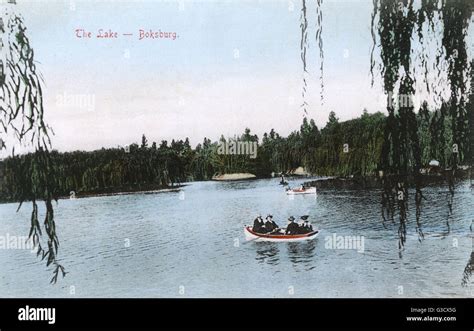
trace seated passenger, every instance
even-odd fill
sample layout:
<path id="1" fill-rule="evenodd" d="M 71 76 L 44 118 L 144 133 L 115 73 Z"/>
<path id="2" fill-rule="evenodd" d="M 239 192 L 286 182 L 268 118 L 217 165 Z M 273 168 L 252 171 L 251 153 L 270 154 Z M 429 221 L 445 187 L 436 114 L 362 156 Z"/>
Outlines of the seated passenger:
<path id="1" fill-rule="evenodd" d="M 305 234 L 308 233 L 313 232 L 313 228 L 312 226 L 306 218 L 303 223 L 303 224 L 300 225 L 299 230 L 301 234 Z"/>
<path id="2" fill-rule="evenodd" d="M 299 227 L 297 223 L 293 221 L 296 219 L 292 216 L 288 218 L 288 224 L 285 233 L 287 235 L 295 235 L 299 233 Z"/>
<path id="3" fill-rule="evenodd" d="M 279 228 L 277 224 L 273 221 L 273 217 L 272 215 L 268 215 L 266 218 L 265 227 L 267 233 L 274 233 L 278 231 L 275 231 Z"/>
<path id="4" fill-rule="evenodd" d="M 302 216 L 299 222 L 297 223 L 299 227 L 303 227 L 304 225 L 304 220 L 306 219 L 305 216 Z"/>
<path id="5" fill-rule="evenodd" d="M 252 231 L 256 232 L 257 233 L 265 233 L 265 225 L 261 215 L 259 214 L 256 219 L 255 219 L 253 224 Z"/>

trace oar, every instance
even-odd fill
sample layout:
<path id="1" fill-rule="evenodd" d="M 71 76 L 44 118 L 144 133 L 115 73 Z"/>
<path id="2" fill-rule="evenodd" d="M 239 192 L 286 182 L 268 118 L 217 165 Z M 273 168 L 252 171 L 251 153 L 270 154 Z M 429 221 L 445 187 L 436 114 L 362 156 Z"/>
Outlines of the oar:
<path id="1" fill-rule="evenodd" d="M 286 228 L 281 228 L 279 227 L 277 228 L 273 230 L 271 230 L 273 231 L 267 234 L 271 234 L 270 235 L 275 233 L 277 231 L 282 230 L 286 230 Z"/>

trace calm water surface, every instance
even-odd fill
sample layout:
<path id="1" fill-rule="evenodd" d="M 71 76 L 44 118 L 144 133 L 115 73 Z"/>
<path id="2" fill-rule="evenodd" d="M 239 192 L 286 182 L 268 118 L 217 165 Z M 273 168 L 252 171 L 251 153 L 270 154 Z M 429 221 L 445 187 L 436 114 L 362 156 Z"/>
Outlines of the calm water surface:
<path id="1" fill-rule="evenodd" d="M 299 196 L 289 199 L 276 179 L 232 183 L 200 182 L 189 184 L 180 192 L 112 196 L 60 201 L 56 209 L 57 227 L 61 243 L 60 257 L 69 274 L 55 285 L 48 285 L 52 273 L 28 250 L 0 250 L 0 297 L 469 297 L 474 294 L 473 285 L 462 287 L 461 280 L 472 249 L 470 226 L 474 216 L 474 194 L 466 183 L 458 186 L 448 228 L 447 187 L 426 188 L 422 222 L 425 239 L 420 243 L 415 230 L 414 211 L 410 211 L 406 246 L 400 259 L 397 244 L 398 224 L 382 224 L 380 216 L 380 191 L 321 190 L 317 197 Z M 284 243 L 245 242 L 243 226 L 252 222 L 257 212 L 272 213 L 278 224 L 282 225 L 288 216 L 309 214 L 312 222 L 322 230 L 319 237 L 312 242 Z M 31 206 L 27 204 L 17 213 L 17 204 L 0 205 L 0 236 L 28 235 Z M 325 248 L 326 236 L 364 236 L 364 253 L 355 250 L 329 249 Z"/>

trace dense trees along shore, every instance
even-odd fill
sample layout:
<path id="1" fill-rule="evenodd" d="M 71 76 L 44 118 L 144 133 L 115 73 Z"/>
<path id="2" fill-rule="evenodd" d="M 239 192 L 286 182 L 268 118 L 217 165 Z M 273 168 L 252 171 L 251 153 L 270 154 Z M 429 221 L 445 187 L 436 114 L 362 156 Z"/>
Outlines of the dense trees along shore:
<path id="1" fill-rule="evenodd" d="M 301 166 L 314 175 L 357 176 L 370 176 L 378 173 L 384 137 L 384 131 L 387 119 L 383 113 L 368 114 L 365 110 L 360 117 L 341 123 L 334 112 L 330 113 L 327 124 L 320 130 L 312 119 L 304 118 L 299 129 L 284 137 L 272 130 L 261 138 L 251 133 L 249 128 L 242 135 L 233 137 L 231 141 L 240 142 L 258 143 L 258 152 L 251 155 L 243 153 L 238 154 L 230 152 L 228 146 L 224 154 L 219 146 L 230 141 L 222 136 L 218 142 L 206 138 L 193 149 L 188 139 L 150 144 L 144 135 L 140 144 L 135 143 L 123 148 L 108 148 L 89 152 L 79 151 L 63 153 L 52 151 L 50 157 L 54 195 L 61 197 L 135 191 L 152 190 L 170 187 L 189 181 L 210 180 L 215 174 L 236 173 L 251 173 L 260 178 L 270 177 L 272 173 L 286 172 Z M 416 118 L 421 147 L 421 156 L 423 165 L 427 165 L 431 159 L 439 160 L 442 168 L 448 166 L 451 142 L 450 122 L 439 123 L 438 119 L 443 108 L 431 113 L 424 104 L 419 111 Z M 18 201 L 27 192 L 33 192 L 42 188 L 31 188 L 28 179 L 34 172 L 35 162 L 34 153 L 7 158 L 0 163 L 0 201 Z M 471 122 L 473 107 L 469 107 Z M 473 162 L 466 157 L 464 163 Z"/>

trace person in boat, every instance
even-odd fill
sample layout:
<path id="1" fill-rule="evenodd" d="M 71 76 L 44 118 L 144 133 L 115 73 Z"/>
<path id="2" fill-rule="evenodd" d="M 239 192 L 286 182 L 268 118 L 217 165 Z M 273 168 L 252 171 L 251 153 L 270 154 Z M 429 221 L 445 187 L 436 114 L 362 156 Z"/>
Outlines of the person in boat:
<path id="1" fill-rule="evenodd" d="M 260 233 L 264 233 L 266 232 L 265 228 L 265 224 L 263 220 L 261 214 L 260 216 L 260 213 L 254 221 L 252 230 L 255 232 Z"/>
<path id="2" fill-rule="evenodd" d="M 273 220 L 273 216 L 271 215 L 267 215 L 265 225 L 265 229 L 267 233 L 271 233 L 274 234 L 279 230 L 279 226 Z"/>
<path id="3" fill-rule="evenodd" d="M 306 234 L 312 232 L 313 232 L 313 228 L 311 224 L 308 219 L 304 219 L 302 224 L 300 225 L 299 230 L 301 234 Z"/>
<path id="4" fill-rule="evenodd" d="M 305 216 L 301 216 L 301 217 L 298 223 L 299 226 L 302 227 L 304 226 L 304 221 L 308 218 Z"/>
<path id="5" fill-rule="evenodd" d="M 292 216 L 291 215 L 288 219 L 288 224 L 285 233 L 287 235 L 294 235 L 299 234 L 299 227 L 297 223 L 293 221 L 296 219 Z"/>

